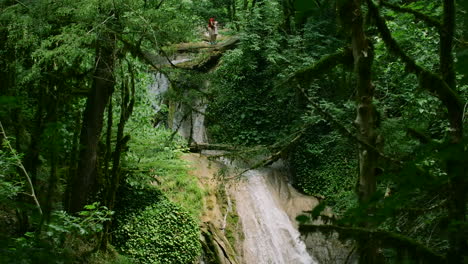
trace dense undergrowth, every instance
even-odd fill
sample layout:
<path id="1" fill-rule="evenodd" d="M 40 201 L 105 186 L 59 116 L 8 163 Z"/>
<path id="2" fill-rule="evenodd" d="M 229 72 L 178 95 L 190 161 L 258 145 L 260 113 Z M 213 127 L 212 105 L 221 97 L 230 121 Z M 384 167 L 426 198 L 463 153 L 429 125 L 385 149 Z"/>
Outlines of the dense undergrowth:
<path id="1" fill-rule="evenodd" d="M 186 146 L 179 140 L 172 141 L 171 131 L 153 129 L 151 119 L 154 113 L 147 96 L 149 63 L 140 55 L 145 51 L 154 54 L 162 53 L 162 49 L 175 43 L 198 39 L 198 30 L 192 30 L 205 20 L 193 13 L 194 4 L 186 1 L 43 1 L 20 2 L 0 1 L 0 118 L 2 129 L 0 133 L 0 263 L 129 263 L 152 253 L 143 250 L 143 241 L 132 242 L 138 254 L 125 257 L 122 253 L 130 247 L 113 247 L 109 225 L 118 223 L 117 218 L 125 215 L 115 209 L 115 197 L 120 198 L 118 185 L 133 187 L 135 197 L 139 190 L 158 189 L 162 197 L 155 197 L 149 208 L 126 218 L 133 226 L 125 226 L 137 234 L 145 229 L 136 222 L 143 219 L 154 219 L 151 231 L 165 229 L 158 245 L 159 252 L 167 250 L 173 239 L 187 245 L 191 250 L 182 250 L 183 246 L 169 249 L 174 255 L 164 258 L 163 263 L 189 262 L 199 254 L 198 229 L 202 193 L 194 180 L 187 176 L 186 165 L 177 158 Z M 181 229 L 186 233 L 175 238 Z M 160 256 L 151 255 L 152 262 Z M 126 244 L 120 238 L 119 245 Z"/>
<path id="2" fill-rule="evenodd" d="M 199 240 L 200 232 L 198 224 L 201 213 L 203 193 L 196 180 L 188 174 L 188 164 L 180 159 L 181 154 L 187 150 L 185 141 L 163 127 L 155 128 L 152 123 L 154 111 L 146 88 L 152 74 L 141 72 L 138 79 L 140 88 L 135 105 L 135 114 L 130 120 L 126 129 L 133 136 L 124 158 L 122 169 L 124 177 L 117 199 L 113 224 L 113 233 L 112 246 L 107 253 L 99 251 L 94 253 L 99 232 L 103 230 L 103 223 L 110 220 L 114 213 L 96 203 L 85 207 L 85 211 L 79 213 L 79 217 L 70 215 L 63 211 L 54 211 L 46 224 L 42 226 L 43 232 L 38 236 L 31 232 L 22 237 L 14 239 L 7 237 L 15 233 L 13 229 L 7 229 L 8 225 L 17 224 L 8 216 L 17 204 L 11 200 L 20 194 L 21 185 L 13 179 L 19 176 L 14 169 L 18 161 L 12 153 L 4 150 L 0 151 L 2 176 L 0 198 L 4 202 L 2 208 L 2 240 L 1 245 L 5 250 L 1 251 L 2 260 L 6 263 L 76 263 L 81 261 L 98 264 L 103 263 L 188 263 L 200 256 L 201 246 Z"/>
<path id="3" fill-rule="evenodd" d="M 117 249 L 136 263 L 189 263 L 198 257 L 201 252 L 199 224 L 202 207 L 203 192 L 198 185 L 197 180 L 188 174 L 189 166 L 180 157 L 187 149 L 185 141 L 173 132 L 161 126 L 155 128 L 152 123 L 156 111 L 151 107 L 154 99 L 146 89 L 142 89 L 138 95 L 139 99 L 135 105 L 135 114 L 129 121 L 127 128 L 133 139 L 129 144 L 129 148 L 123 162 L 123 172 L 126 176 L 119 195 L 116 209 L 117 215 L 114 223 L 113 242 Z M 144 74 L 140 80 L 142 87 L 146 87 L 153 79 L 150 75 Z"/>

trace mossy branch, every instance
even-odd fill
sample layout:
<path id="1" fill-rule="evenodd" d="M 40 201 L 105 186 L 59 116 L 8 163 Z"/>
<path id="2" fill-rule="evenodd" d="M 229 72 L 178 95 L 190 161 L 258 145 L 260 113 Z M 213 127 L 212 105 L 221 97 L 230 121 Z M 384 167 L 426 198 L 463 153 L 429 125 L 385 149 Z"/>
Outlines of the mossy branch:
<path id="1" fill-rule="evenodd" d="M 339 65 L 353 65 L 353 59 L 352 50 L 346 47 L 344 50 L 334 53 L 324 57 L 317 62 L 310 66 L 300 69 L 294 73 L 288 78 L 279 85 L 282 85 L 288 83 L 294 79 L 302 81 L 309 81 L 318 75 L 322 74 L 330 70 Z"/>
<path id="2" fill-rule="evenodd" d="M 375 19 L 376 25 L 383 40 L 388 50 L 392 53 L 400 58 L 405 65 L 408 71 L 419 75 L 423 72 L 428 72 L 420 66 L 416 64 L 414 60 L 407 55 L 392 36 L 390 31 L 386 24 L 385 20 L 381 16 L 379 11 L 377 7 L 372 0 L 366 0 L 369 8 L 369 12 L 371 16 Z"/>
<path id="3" fill-rule="evenodd" d="M 263 159 L 247 169 L 238 174 L 239 176 L 246 172 L 250 170 L 257 169 L 263 167 L 265 167 L 271 165 L 286 155 L 293 146 L 297 145 L 299 141 L 305 134 L 306 129 L 301 129 L 295 136 L 288 144 L 284 145 L 278 150 L 274 151 L 271 155 Z"/>
<path id="4" fill-rule="evenodd" d="M 301 138 L 305 135 L 306 129 L 311 124 L 305 124 L 301 130 L 297 131 L 290 136 L 293 138 L 286 143 L 282 142 L 276 143 L 270 146 L 258 146 L 250 148 L 243 149 L 241 148 L 229 150 L 228 148 L 224 150 L 231 151 L 235 151 L 216 155 L 212 155 L 211 158 L 227 157 L 245 154 L 257 152 L 264 150 L 268 150 L 271 154 L 264 158 L 238 173 L 233 176 L 224 178 L 227 180 L 240 178 L 247 171 L 256 169 L 264 167 L 271 165 L 283 157 L 285 157 L 292 147 L 296 146 Z"/>
<path id="5" fill-rule="evenodd" d="M 366 0 L 369 10 L 371 16 L 375 19 L 376 25 L 385 44 L 389 51 L 400 58 L 406 67 L 406 70 L 417 75 L 419 80 L 419 86 L 435 94 L 441 100 L 448 110 L 449 118 L 452 125 L 461 123 L 458 120 L 462 118 L 463 104 L 460 98 L 440 76 L 423 68 L 407 55 L 392 36 L 390 31 L 380 13 L 377 7 L 372 0 Z"/>
<path id="6" fill-rule="evenodd" d="M 233 36 L 224 42 L 213 45 L 208 44 L 204 43 L 182 43 L 175 45 L 175 50 L 180 53 L 188 52 L 192 53 L 195 52 L 216 51 L 220 51 L 222 52 L 231 49 L 237 45 L 240 41 L 240 40 L 237 36 Z"/>
<path id="7" fill-rule="evenodd" d="M 402 7 L 401 6 L 389 3 L 386 1 L 380 1 L 381 5 L 399 13 L 407 13 L 412 15 L 416 18 L 423 21 L 428 25 L 434 27 L 438 29 L 441 29 L 441 23 L 437 20 L 423 13 L 417 11 L 410 8 Z"/>
<path id="8" fill-rule="evenodd" d="M 331 234 L 335 232 L 339 234 L 341 239 L 355 239 L 365 241 L 369 243 L 376 243 L 382 247 L 395 249 L 399 252 L 405 252 L 407 255 L 412 257 L 425 263 L 446 263 L 445 258 L 427 247 L 405 236 L 391 232 L 382 230 L 373 230 L 355 227 L 348 227 L 332 225 L 300 225 L 299 230 L 302 234 L 306 234 L 316 232 L 320 232 L 326 234 Z"/>
<path id="9" fill-rule="evenodd" d="M 153 67 L 158 71 L 161 72 L 160 67 L 157 66 L 150 57 L 150 56 L 141 49 L 140 45 L 136 45 L 126 40 L 121 36 L 117 34 L 117 38 L 123 43 L 125 48 L 135 57 L 140 59 L 146 63 Z"/>

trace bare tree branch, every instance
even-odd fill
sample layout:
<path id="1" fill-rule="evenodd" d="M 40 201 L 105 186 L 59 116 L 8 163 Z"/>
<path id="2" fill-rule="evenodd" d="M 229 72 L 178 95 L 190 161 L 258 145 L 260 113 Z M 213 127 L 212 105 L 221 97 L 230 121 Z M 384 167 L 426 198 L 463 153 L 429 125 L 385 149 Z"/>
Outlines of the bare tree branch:
<path id="1" fill-rule="evenodd" d="M 0 131 L 5 139 L 6 144 L 9 148 L 10 150 L 17 162 L 18 167 L 22 170 L 27 180 L 30 187 L 30 191 L 31 191 L 30 195 L 33 199 L 37 207 L 39 212 L 42 216 L 43 213 L 39 202 L 36 195 L 32 181 L 15 150 L 12 147 L 8 139 L 5 131 L 1 122 L 0 120 L 0 127 L 1 131 Z"/>

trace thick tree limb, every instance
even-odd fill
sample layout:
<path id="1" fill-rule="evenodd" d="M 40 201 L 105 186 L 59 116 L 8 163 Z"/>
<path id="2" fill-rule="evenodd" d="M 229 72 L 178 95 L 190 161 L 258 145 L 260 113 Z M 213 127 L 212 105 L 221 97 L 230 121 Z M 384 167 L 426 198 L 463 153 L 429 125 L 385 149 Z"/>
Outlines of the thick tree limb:
<path id="1" fill-rule="evenodd" d="M 405 65 L 407 70 L 408 71 L 417 75 L 418 77 L 420 86 L 430 92 L 434 93 L 442 102 L 446 107 L 448 111 L 448 118 L 453 128 L 457 130 L 453 133 L 459 133 L 463 129 L 457 125 L 462 123 L 460 122 L 463 112 L 463 104 L 461 99 L 451 87 L 438 75 L 425 69 L 419 65 L 411 58 L 407 55 L 392 36 L 390 31 L 386 24 L 385 20 L 381 16 L 377 7 L 372 0 L 366 0 L 370 14 L 376 20 L 376 25 L 383 40 L 389 51 L 399 57 Z"/>
<path id="2" fill-rule="evenodd" d="M 238 174 L 239 176 L 246 172 L 250 170 L 257 169 L 263 167 L 265 167 L 271 165 L 275 162 L 284 157 L 287 152 L 294 146 L 296 145 L 305 133 L 305 129 L 302 129 L 289 143 L 289 144 L 282 146 L 279 150 L 275 151 L 274 152 L 274 153 L 266 158 L 263 159 L 247 169 Z"/>
<path id="3" fill-rule="evenodd" d="M 135 45 L 132 43 L 126 40 L 121 36 L 117 34 L 116 36 L 124 45 L 126 49 L 128 49 L 133 56 L 140 59 L 155 68 L 156 70 L 160 71 L 160 68 L 155 62 L 154 54 L 148 53 L 143 51 L 139 45 Z"/>
<path id="4" fill-rule="evenodd" d="M 182 43 L 175 46 L 176 51 L 180 53 L 187 52 L 200 52 L 208 50 L 209 51 L 225 51 L 232 48 L 240 42 L 240 39 L 237 37 L 232 37 L 225 41 L 226 42 L 219 43 L 215 45 L 211 45 L 206 43 Z"/>
<path id="5" fill-rule="evenodd" d="M 288 83 L 294 79 L 300 80 L 309 81 L 317 76 L 317 75 L 322 74 L 332 69 L 338 65 L 353 65 L 353 57 L 351 49 L 346 48 L 343 50 L 329 55 L 324 57 L 317 62 L 310 66 L 301 69 L 297 71 L 291 76 L 280 84 L 284 84 Z"/>
<path id="6" fill-rule="evenodd" d="M 189 147 L 191 152 L 199 152 L 203 150 L 214 150 L 231 151 L 235 151 L 239 150 L 239 147 L 233 146 L 234 145 L 220 144 L 216 144 L 202 143 L 192 142 Z"/>
<path id="7" fill-rule="evenodd" d="M 178 64 L 178 68 L 193 70 L 201 72 L 206 72 L 216 66 L 221 58 L 225 51 L 232 49 L 236 47 L 240 40 L 240 39 L 236 37 L 232 37 L 232 38 L 223 43 L 208 48 L 205 48 L 206 44 L 201 44 L 192 48 L 179 48 L 176 50 L 181 51 L 187 49 L 187 51 L 193 51 L 197 50 L 201 51 L 204 50 L 208 50 L 209 56 L 197 62 L 192 61 Z"/>
<path id="8" fill-rule="evenodd" d="M 434 27 L 438 29 L 441 29 L 441 23 L 435 19 L 425 14 L 412 9 L 403 7 L 393 4 L 389 3 L 386 1 L 380 1 L 381 5 L 390 9 L 397 12 L 404 13 L 412 14 L 414 17 L 423 21 L 428 25 Z"/>
<path id="9" fill-rule="evenodd" d="M 248 168 L 233 176 L 225 179 L 229 179 L 238 178 L 247 171 L 264 167 L 271 165 L 275 162 L 279 160 L 287 154 L 290 149 L 298 144 L 300 139 L 305 135 L 306 129 L 310 124 L 306 124 L 302 129 L 292 134 L 293 138 L 287 144 L 283 144 L 277 143 L 270 147 L 264 146 L 259 146 L 256 148 L 250 149 L 243 151 L 237 153 L 244 153 L 253 152 L 261 150 L 268 150 L 272 152 L 272 154 L 262 159 L 258 162 Z M 230 154 L 224 154 L 220 155 L 216 155 L 212 157 L 228 156 Z"/>

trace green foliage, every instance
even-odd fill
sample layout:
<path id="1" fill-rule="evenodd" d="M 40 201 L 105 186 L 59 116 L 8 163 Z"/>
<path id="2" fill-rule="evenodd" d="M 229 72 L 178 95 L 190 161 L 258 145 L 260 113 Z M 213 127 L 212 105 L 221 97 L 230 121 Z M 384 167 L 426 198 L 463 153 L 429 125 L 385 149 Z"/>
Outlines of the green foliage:
<path id="1" fill-rule="evenodd" d="M 353 145 L 351 145 L 336 132 L 331 132 L 328 134 L 321 135 L 316 132 L 323 133 L 317 127 L 308 132 L 309 138 L 298 145 L 300 146 L 293 153 L 290 159 L 291 167 L 295 169 L 294 186 L 309 195 L 317 195 L 325 198 L 328 204 L 333 206 L 335 212 L 339 214 L 349 207 L 354 205 L 356 201 L 350 198 L 350 194 L 353 194 L 357 176 L 356 163 L 356 154 L 353 150 Z"/>
<path id="2" fill-rule="evenodd" d="M 448 123 L 443 121 L 443 110 L 441 102 L 433 96 L 423 92 L 419 89 L 416 77 L 408 74 L 403 64 L 387 53 L 383 41 L 379 38 L 375 38 L 375 70 L 378 74 L 375 83 L 380 88 L 376 90 L 376 96 L 383 119 L 383 134 L 386 141 L 386 148 L 393 153 L 400 148 L 408 148 L 410 144 L 399 141 L 393 141 L 399 133 L 400 137 L 405 134 L 404 127 L 410 127 L 422 131 L 427 131 L 429 136 L 440 139 L 446 136 Z M 429 70 L 435 70 L 438 66 L 438 48 L 439 40 L 434 29 L 427 28 L 423 22 L 412 23 L 413 17 L 392 13 L 393 18 L 388 24 L 398 42 L 416 60 L 418 64 Z M 391 124 L 398 126 L 394 128 Z"/>
<path id="3" fill-rule="evenodd" d="M 32 254 L 34 263 L 54 263 L 55 259 L 50 256 L 57 253 L 63 262 L 89 262 L 87 257 L 99 239 L 95 234 L 102 231 L 102 222 L 112 216 L 102 208 L 89 208 L 78 216 L 70 216 L 63 212 L 62 196 L 65 192 L 67 183 L 77 167 L 79 136 L 85 96 L 93 85 L 96 61 L 100 59 L 99 47 L 106 43 L 102 36 L 112 34 L 117 38 L 115 49 L 111 52 L 117 57 L 115 70 L 112 74 L 119 83 L 131 75 L 127 69 L 122 69 L 122 61 L 136 62 L 125 43 L 130 43 L 139 48 L 157 52 L 166 45 L 195 39 L 194 24 L 201 20 L 191 13 L 192 1 L 165 0 L 161 5 L 154 1 L 129 1 L 125 0 L 111 1 L 46 1 L 40 0 L 22 2 L 0 1 L 0 117 L 8 133 L 16 136 L 11 145 L 17 148 L 18 153 L 24 153 L 23 162 L 31 177 L 41 203 L 50 209 L 50 220 L 38 218 L 30 204 L 30 198 L 22 194 L 24 182 L 16 173 L 16 162 L 0 146 L 0 197 L 1 231 L 8 227 L 7 248 L 16 249 L 8 258 L 13 260 L 16 253 L 21 260 Z M 177 175 L 177 188 L 168 188 L 189 209 L 194 216 L 199 216 L 201 205 L 201 193 L 193 179 L 188 178 L 184 163 L 175 161 L 185 147 L 180 141 L 170 142 L 170 131 L 158 133 L 158 138 L 163 138 L 155 148 L 149 151 L 145 158 L 156 153 L 151 161 L 144 160 L 140 176 L 146 174 L 145 180 L 152 181 L 154 174 L 149 171 L 160 166 L 168 178 Z M 149 107 L 137 109 L 138 122 L 146 126 L 140 135 L 144 137 L 152 133 L 150 120 L 153 112 Z M 98 146 L 98 165 L 96 174 L 101 174 L 105 165 L 103 161 L 104 148 Z M 34 238 L 24 240 L 16 226 L 34 232 Z M 139 79 L 148 68 L 138 64 L 135 75 Z M 94 190 L 100 194 L 107 192 L 101 189 L 104 179 L 99 178 Z M 113 98 L 116 111 L 120 110 L 119 103 L 122 99 L 117 96 Z M 131 147 L 150 143 L 142 137 Z M 133 123 L 131 129 L 139 131 L 139 124 Z M 181 185 L 187 187 L 188 193 L 180 192 Z M 138 161 L 129 166 L 132 170 L 138 166 Z M 69 190 L 74 187 L 72 182 L 68 182 Z M 14 237 L 19 237 L 21 241 L 16 244 Z M 63 242 L 71 249 L 66 252 Z M 133 177 L 130 181 L 142 183 Z M 144 90 L 147 86 L 141 85 L 139 90 Z M 166 161 L 158 163 L 157 158 Z M 123 88 L 116 84 L 115 89 Z"/>
<path id="4" fill-rule="evenodd" d="M 0 149 L 0 201 L 2 204 L 13 203 L 14 199 L 22 189 L 23 183 L 18 177 L 16 173 L 17 163 L 17 159 L 8 152 Z"/>
<path id="5" fill-rule="evenodd" d="M 282 74 L 281 69 L 287 68 L 290 61 L 285 55 L 285 48 L 288 41 L 297 43 L 301 41 L 296 38 L 292 39 L 285 38 L 277 31 L 283 24 L 276 18 L 282 16 L 278 3 L 274 1 L 268 1 L 252 11 L 250 15 L 243 22 L 246 30 L 241 32 L 241 42 L 240 47 L 224 54 L 222 62 L 214 73 L 211 94 L 216 100 L 212 100 L 207 110 L 207 119 L 210 136 L 217 142 L 230 142 L 243 145 L 256 145 L 274 142 L 279 137 L 284 136 L 290 126 L 298 117 L 294 111 L 296 107 L 294 90 L 287 90 L 282 87 L 275 87 L 272 82 L 277 75 Z M 275 111 L 278 109 L 290 109 L 290 111 Z"/>
<path id="6" fill-rule="evenodd" d="M 132 135 L 132 139 L 129 143 L 129 150 L 127 151 L 123 161 L 123 168 L 126 173 L 125 182 L 131 186 L 138 187 L 142 187 L 152 184 L 157 186 L 161 191 L 165 193 L 170 200 L 188 210 L 195 219 L 199 218 L 203 207 L 202 202 L 203 192 L 198 185 L 198 181 L 188 174 L 188 166 L 180 157 L 187 149 L 187 144 L 184 139 L 176 135 L 172 131 L 160 126 L 155 128 L 152 123 L 152 119 L 155 111 L 152 106 L 151 98 L 146 88 L 152 80 L 147 74 L 143 74 L 140 77 L 142 89 L 138 90 L 134 113 L 130 119 L 126 127 L 126 132 Z"/>
<path id="7" fill-rule="evenodd" d="M 312 126 L 300 142 L 287 153 L 289 162 L 294 175 L 294 186 L 305 193 L 325 196 L 329 203 L 337 206 L 337 211 L 341 212 L 353 204 L 354 199 L 348 199 L 354 190 L 356 171 L 356 156 L 352 150 L 354 146 L 336 133 L 330 133 L 331 129 L 322 123 L 312 124 L 316 121 L 301 117 L 307 111 L 304 96 L 297 88 L 296 81 L 284 83 L 285 79 L 298 70 L 314 64 L 324 54 L 336 52 L 337 48 L 342 46 L 334 15 L 333 6 L 329 4 L 319 5 L 305 12 L 313 11 L 317 15 L 304 21 L 300 32 L 287 35 L 278 33 L 283 23 L 276 18 L 282 16 L 280 6 L 274 1 L 270 1 L 255 9 L 244 22 L 245 31 L 241 31 L 241 44 L 238 48 L 224 54 L 222 62 L 214 73 L 211 92 L 215 99 L 208 106 L 208 128 L 212 139 L 217 142 L 226 142 L 245 145 L 282 144 L 289 144 L 290 135 L 302 129 L 305 124 Z M 349 98 L 350 90 L 346 91 L 347 74 L 342 68 L 328 73 L 319 80 L 314 79 L 311 88 L 319 99 L 326 99 L 334 102 L 344 98 Z M 348 105 L 337 117 L 342 121 L 354 114 Z M 329 106 L 327 110 L 340 111 L 336 106 Z M 305 5 L 296 2 L 298 9 Z"/>
<path id="8" fill-rule="evenodd" d="M 103 227 L 103 223 L 110 220 L 110 218 L 113 214 L 113 212 L 109 210 L 104 206 L 100 206 L 98 202 L 85 206 L 83 211 L 79 212 L 78 216 L 72 216 L 63 211 L 54 211 L 51 217 L 51 222 L 47 223 L 45 227 L 46 232 L 45 233 L 48 238 L 52 240 L 62 237 L 63 238 L 64 234 L 68 234 L 73 233 L 79 236 L 89 236 L 101 232 Z M 58 244 L 59 244 L 59 241 L 54 241 Z"/>
<path id="9" fill-rule="evenodd" d="M 74 263 L 75 258 L 80 258 L 82 248 L 92 247 L 86 250 L 93 250 L 93 244 L 86 244 L 102 230 L 103 223 L 110 220 L 110 216 L 114 213 L 105 207 L 99 205 L 99 203 L 96 203 L 85 206 L 85 210 L 79 212 L 78 216 L 72 216 L 63 211 L 54 211 L 49 221 L 44 224 L 39 232 L 27 232 L 23 235 L 15 237 L 4 237 L 4 234 L 0 235 L 1 240 L 0 245 L 0 258 L 7 263 Z"/>
<path id="10" fill-rule="evenodd" d="M 125 159 L 125 168 L 130 172 L 126 180 L 130 185 L 135 186 L 151 183 L 157 185 L 168 197 L 173 202 L 181 206 L 190 212 L 192 216 L 198 219 L 201 214 L 203 192 L 198 185 L 198 181 L 188 174 L 188 167 L 187 163 L 180 159 L 182 152 L 186 149 L 185 144 L 182 140 L 178 141 L 170 141 L 172 132 L 164 129 L 154 129 L 154 127 L 146 137 L 140 137 L 143 129 L 134 135 L 134 139 L 130 144 L 130 150 Z"/>
<path id="11" fill-rule="evenodd" d="M 137 90 L 134 112 L 125 129 L 132 137 L 123 160 L 122 168 L 125 178 L 122 186 L 119 190 L 116 205 L 117 219 L 113 228 L 114 243 L 119 251 L 127 256 L 137 263 L 189 263 L 200 254 L 201 246 L 199 240 L 199 233 L 198 220 L 201 214 L 203 192 L 199 187 L 197 181 L 188 174 L 188 165 L 179 158 L 187 148 L 186 142 L 171 131 L 160 126 L 155 128 L 152 123 L 155 111 L 152 106 L 152 102 L 146 87 L 153 81 L 148 73 L 139 75 L 141 89 Z"/>
<path id="12" fill-rule="evenodd" d="M 226 24 L 229 20 L 229 16 L 226 7 L 228 3 L 229 5 L 230 0 L 204 0 L 202 1 L 198 1 L 192 5 L 192 12 L 196 14 L 200 19 L 199 23 L 198 23 L 200 27 L 206 28 L 208 23 L 208 18 L 215 17 L 218 22 L 222 24 Z"/>
<path id="13" fill-rule="evenodd" d="M 378 192 L 370 203 L 345 211 L 356 204 L 353 195 L 357 171 L 355 144 L 344 138 L 312 110 L 297 85 L 316 97 L 322 107 L 346 127 L 350 127 L 355 114 L 353 101 L 355 81 L 345 68 L 338 68 L 317 79 L 303 76 L 284 83 L 293 73 L 344 47 L 343 29 L 338 26 L 335 7 L 350 1 L 296 0 L 292 10 L 297 16 L 291 28 L 285 27 L 287 16 L 282 1 L 257 1 L 256 7 L 236 14 L 228 8 L 232 1 L 129 0 L 39 1 L 0 1 L 0 117 L 8 133 L 15 136 L 12 143 L 31 172 L 38 195 L 43 200 L 47 199 L 50 185 L 56 195 L 49 201 L 51 209 L 50 220 L 43 223 L 31 207 L 29 199 L 24 195 L 25 181 L 17 173 L 17 162 L 5 148 L 0 147 L 0 205 L 2 261 L 44 263 L 88 262 L 78 247 L 83 246 L 91 251 L 104 222 L 112 216 L 107 209 L 94 204 L 76 217 L 64 213 L 60 202 L 66 180 L 74 170 L 84 96 L 93 85 L 93 72 L 99 55 L 96 48 L 103 43 L 102 35 L 115 34 L 117 43 L 115 47 L 116 69 L 121 66 L 121 59 L 136 63 L 133 57 L 140 50 L 159 51 L 174 43 L 197 39 L 197 31 L 205 29 L 207 17 L 215 16 L 224 26 L 229 21 L 239 28 L 241 41 L 237 49 L 227 52 L 210 77 L 211 88 L 206 95 L 210 102 L 207 115 L 209 133 L 213 141 L 244 145 L 287 144 L 291 137 L 307 127 L 306 136 L 285 152 L 295 173 L 293 184 L 305 193 L 323 196 L 347 225 L 370 225 L 410 237 L 442 253 L 448 248 L 447 233 L 454 229 L 464 230 L 467 226 L 447 218 L 450 195 L 448 160 L 466 164 L 466 140 L 455 147 L 445 143 L 451 134 L 445 108 L 433 95 L 418 90 L 418 81 L 401 62 L 389 53 L 374 27 L 374 20 L 366 18 L 367 33 L 376 51 L 372 77 L 381 132 L 385 142 L 382 152 L 403 161 L 403 169 L 381 164 L 385 173 L 378 178 Z M 182 263 L 191 261 L 199 253 L 198 232 L 194 219 L 200 217 L 202 194 L 196 181 L 188 175 L 186 165 L 178 159 L 188 146 L 166 129 L 153 129 L 154 111 L 145 92 L 148 79 L 146 67 L 138 64 L 135 76 L 138 80 L 137 105 L 125 132 L 131 136 L 122 166 L 126 186 L 122 191 L 119 224 L 127 228 L 120 233 L 119 246 L 141 262 Z M 439 39 L 437 30 L 411 15 L 380 7 L 392 34 L 403 50 L 421 66 L 431 71 L 439 72 Z M 458 92 L 465 102 L 468 97 L 467 74 L 467 36 L 466 1 L 457 1 L 457 30 L 455 40 Z M 440 20 L 443 10 L 441 1 L 424 0 L 416 1 L 388 0 L 393 4 L 398 4 Z M 199 95 L 195 88 L 205 81 L 205 76 L 183 76 L 181 83 L 174 83 L 174 89 L 186 96 L 184 103 L 188 103 Z M 131 74 L 125 69 L 112 72 L 118 82 L 122 82 Z M 116 121 L 121 99 L 117 93 L 113 98 Z M 347 21 L 352 13 L 345 9 L 340 20 Z M 15 224 L 22 224 L 25 234 L 16 233 Z M 148 183 L 158 187 L 149 191 Z"/>
<path id="14" fill-rule="evenodd" d="M 453 133 L 448 122 L 446 106 L 433 94 L 421 91 L 419 81 L 400 60 L 390 53 L 377 33 L 373 19 L 365 17 L 366 32 L 376 52 L 371 78 L 375 88 L 375 103 L 378 114 L 375 127 L 383 137 L 382 152 L 404 164 L 403 168 L 382 158 L 378 167 L 377 192 L 370 203 L 358 205 L 354 194 L 358 177 L 356 143 L 350 140 L 355 132 L 352 123 L 356 116 L 354 102 L 356 81 L 344 66 L 315 78 L 294 74 L 346 46 L 342 33 L 349 33 L 348 29 L 336 25 L 335 4 L 344 5 L 350 1 L 308 1 L 296 0 L 296 28 L 301 34 L 281 32 L 278 20 L 270 21 L 269 13 L 280 17 L 275 1 L 258 7 L 244 23 L 246 31 L 241 31 L 241 43 L 238 48 L 225 54 L 214 74 L 212 95 L 215 99 L 208 107 L 209 132 L 215 141 L 250 145 L 287 143 L 288 136 L 306 128 L 306 136 L 292 146 L 287 153 L 295 187 L 307 193 L 323 196 L 345 225 L 370 227 L 398 233 L 440 253 L 446 252 L 448 247 L 447 234 L 456 226 L 461 230 L 464 226 L 448 219 L 447 201 L 454 198 L 447 193 L 450 189 L 447 171 L 452 170 L 446 161 L 466 163 L 466 142 L 451 148 L 448 143 Z M 440 70 L 440 40 L 437 28 L 428 25 L 426 20 L 386 8 L 383 4 L 380 8 L 392 35 L 405 53 L 421 67 L 437 74 Z M 466 20 L 462 2 L 458 0 L 457 29 L 454 47 L 457 54 L 457 91 L 463 100 L 467 99 L 464 59 L 466 53 Z M 443 10 L 441 2 L 427 0 L 417 1 L 395 1 L 387 2 L 400 5 L 440 21 Z M 320 115 L 309 109 L 298 84 L 312 96 L 314 101 L 352 133 L 345 138 L 336 131 L 336 124 L 327 124 Z M 353 17 L 347 8 L 338 17 L 345 25 Z"/>
<path id="15" fill-rule="evenodd" d="M 190 263 L 201 254 L 201 245 L 199 241 L 200 232 L 197 223 L 187 211 L 176 205 L 165 198 L 158 190 L 153 187 L 148 187 L 144 189 L 138 189 L 130 188 L 123 195 L 122 202 L 118 204 L 122 207 L 117 222 L 118 229 L 115 230 L 114 235 L 116 244 L 123 253 L 130 257 L 137 263 Z"/>
<path id="16" fill-rule="evenodd" d="M 445 205 L 448 198 L 446 163 L 451 157 L 446 153 L 444 143 L 450 136 L 450 131 L 446 116 L 446 111 L 439 100 L 432 95 L 420 91 L 415 76 L 409 75 L 403 64 L 397 60 L 384 49 L 382 40 L 375 38 L 376 79 L 378 104 L 382 114 L 381 132 L 385 140 L 385 152 L 406 162 L 406 166 L 397 173 L 387 172 L 380 176 L 379 190 L 372 204 L 351 212 L 346 219 L 353 223 L 372 222 L 380 228 L 398 232 L 412 238 L 439 253 L 447 252 L 448 247 L 447 234 L 449 222 Z M 387 23 L 395 37 L 408 54 L 416 60 L 418 64 L 427 69 L 436 71 L 439 66 L 438 50 L 439 40 L 435 29 L 428 28 L 422 21 L 413 22 L 412 16 L 399 14 L 392 11 L 386 11 L 385 14 L 391 17 Z M 432 15 L 441 13 L 440 5 L 435 2 L 421 5 L 422 1 L 413 3 L 409 7 L 426 13 L 432 8 Z M 375 206 L 377 209 L 371 218 L 363 217 L 368 207 Z M 452 149 L 453 153 L 464 157 L 463 151 Z M 466 98 L 466 93 L 460 85 L 460 95 Z"/>

